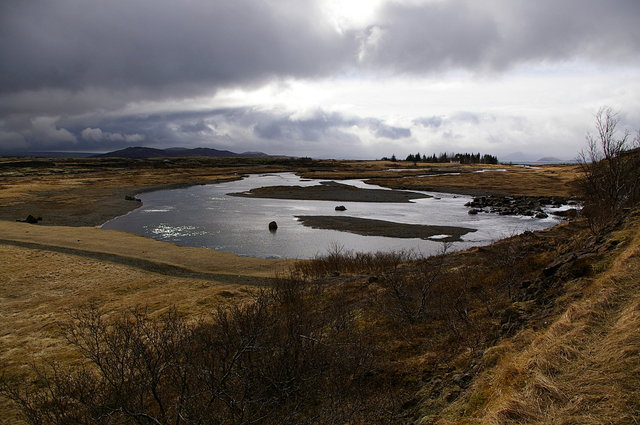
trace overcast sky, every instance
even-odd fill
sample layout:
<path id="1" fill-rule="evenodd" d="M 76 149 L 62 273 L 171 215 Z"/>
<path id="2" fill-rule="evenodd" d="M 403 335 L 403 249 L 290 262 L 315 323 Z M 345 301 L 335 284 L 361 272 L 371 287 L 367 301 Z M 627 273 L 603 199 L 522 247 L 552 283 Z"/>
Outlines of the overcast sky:
<path id="1" fill-rule="evenodd" d="M 496 154 L 506 160 L 517 151 L 534 159 L 544 156 L 576 158 L 599 107 L 606 105 L 619 111 L 622 127 L 640 128 L 640 0 L 627 0 L 65 0 L 1 0 L 0 5 L 0 151 L 110 151 L 128 146 L 171 147 L 201 147 L 314 157 L 370 159 L 395 154 L 473 151 Z"/>

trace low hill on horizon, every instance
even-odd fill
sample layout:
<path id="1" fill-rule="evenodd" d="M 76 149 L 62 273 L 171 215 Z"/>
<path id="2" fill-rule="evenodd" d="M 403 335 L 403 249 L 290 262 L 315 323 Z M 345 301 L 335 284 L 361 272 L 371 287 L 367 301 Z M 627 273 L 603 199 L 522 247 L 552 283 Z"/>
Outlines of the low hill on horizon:
<path id="1" fill-rule="evenodd" d="M 178 147 L 174 148 L 162 149 L 143 147 L 130 147 L 123 149 L 93 156 L 98 158 L 107 157 L 113 157 L 139 159 L 170 157 L 260 157 L 268 157 L 272 156 L 261 152 L 252 152 L 236 153 L 226 150 L 221 150 L 210 148 L 184 148 Z"/>

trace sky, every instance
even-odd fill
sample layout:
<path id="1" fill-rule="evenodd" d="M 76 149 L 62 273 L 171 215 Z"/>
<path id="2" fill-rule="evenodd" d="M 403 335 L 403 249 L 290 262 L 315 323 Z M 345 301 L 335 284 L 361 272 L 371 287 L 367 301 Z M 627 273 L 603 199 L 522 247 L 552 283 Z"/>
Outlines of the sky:
<path id="1" fill-rule="evenodd" d="M 321 158 L 375 159 L 394 154 L 401 158 L 411 153 L 478 152 L 493 154 L 503 160 L 536 159 L 542 157 L 575 158 L 585 144 L 585 135 L 593 129 L 594 115 L 604 105 L 619 111 L 620 129 L 640 129 L 640 0 L 155 0 L 1 0 L 0 5 L 0 151 L 49 151 L 106 152 L 130 146 L 169 147 L 200 147 Z"/>

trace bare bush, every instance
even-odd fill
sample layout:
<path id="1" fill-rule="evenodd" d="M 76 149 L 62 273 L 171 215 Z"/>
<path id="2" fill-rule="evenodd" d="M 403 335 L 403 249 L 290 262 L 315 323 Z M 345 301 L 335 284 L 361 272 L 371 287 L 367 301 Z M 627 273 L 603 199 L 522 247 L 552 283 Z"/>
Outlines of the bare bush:
<path id="1" fill-rule="evenodd" d="M 18 404 L 29 424 L 211 424 L 300 423 L 313 416 L 314 407 L 327 398 L 355 400 L 347 405 L 355 405 L 360 393 L 352 388 L 352 382 L 365 373 L 372 358 L 372 346 L 364 343 L 342 309 L 327 309 L 320 311 L 308 302 L 302 282 L 282 280 L 275 289 L 259 292 L 254 302 L 215 310 L 210 317 L 191 324 L 174 311 L 159 319 L 153 319 L 143 311 L 130 311 L 108 321 L 94 307 L 78 313 L 66 327 L 67 338 L 87 362 L 83 366 L 63 369 L 57 366 L 34 369 L 31 379 L 22 376 L 18 380 L 31 380 L 32 386 L 18 385 L 10 380 L 3 382 L 1 392 Z M 325 412 L 326 422 L 347 420 Z M 353 411 L 343 408 L 339 415 L 354 415 Z"/>
<path id="2" fill-rule="evenodd" d="M 379 274 L 396 268 L 401 264 L 409 262 L 417 259 L 417 255 L 411 251 L 374 252 L 376 253 L 356 252 L 347 250 L 342 246 L 338 244 L 332 244 L 327 253 L 310 260 L 299 262 L 293 266 L 292 273 L 304 279 L 318 279 L 326 276 L 350 273 L 356 274 L 360 273 Z"/>
<path id="3" fill-rule="evenodd" d="M 619 131 L 618 127 L 619 123 L 619 114 L 608 107 L 603 107 L 597 113 L 595 117 L 596 134 L 587 134 L 587 146 L 579 155 L 579 159 L 584 175 L 581 182 L 585 200 L 585 206 L 584 211 L 592 228 L 596 232 L 605 227 L 607 223 L 620 214 L 625 207 L 637 205 L 640 200 L 640 153 L 632 151 L 640 146 L 640 130 L 634 138 L 628 130 Z"/>
<path id="4" fill-rule="evenodd" d="M 420 263 L 416 271 L 409 273 L 392 270 L 386 273 L 381 282 L 387 292 L 388 298 L 387 309 L 391 314 L 409 322 L 414 323 L 424 319 L 428 312 L 428 305 L 432 300 L 435 286 L 442 274 L 445 257 L 451 245 L 444 242 L 440 254 Z"/>

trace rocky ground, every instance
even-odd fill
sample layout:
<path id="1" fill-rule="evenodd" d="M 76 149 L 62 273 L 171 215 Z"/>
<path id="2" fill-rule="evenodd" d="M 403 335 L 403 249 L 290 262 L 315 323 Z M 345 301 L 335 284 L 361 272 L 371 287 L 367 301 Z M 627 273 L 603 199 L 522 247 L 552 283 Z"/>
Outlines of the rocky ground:
<path id="1" fill-rule="evenodd" d="M 470 202 L 464 205 L 470 208 L 468 213 L 474 215 L 480 213 L 494 213 L 502 215 L 516 215 L 529 216 L 539 218 L 547 218 L 549 214 L 543 210 L 546 208 L 559 208 L 568 206 L 572 207 L 554 212 L 554 215 L 571 218 L 576 218 L 578 215 L 579 204 L 575 201 L 560 197 L 509 196 L 493 196 L 489 195 L 476 197 Z"/>

